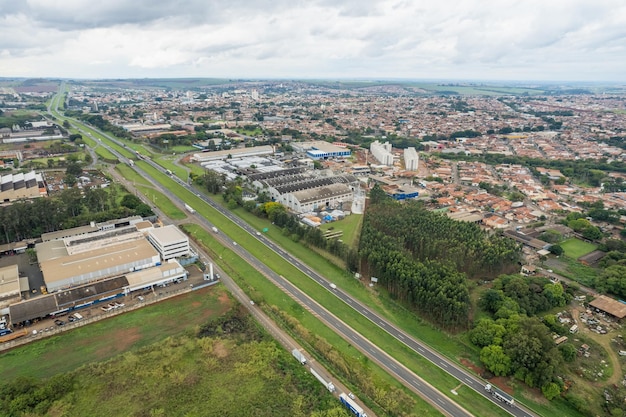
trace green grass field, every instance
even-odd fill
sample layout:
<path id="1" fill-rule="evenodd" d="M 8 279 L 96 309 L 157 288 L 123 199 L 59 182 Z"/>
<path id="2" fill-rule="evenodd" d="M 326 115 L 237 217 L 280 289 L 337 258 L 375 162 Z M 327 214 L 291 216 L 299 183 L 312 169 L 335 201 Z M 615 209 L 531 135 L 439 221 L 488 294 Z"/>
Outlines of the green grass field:
<path id="1" fill-rule="evenodd" d="M 107 149 L 101 146 L 99 146 L 95 148 L 95 150 L 96 154 L 101 158 L 102 158 L 108 161 L 116 161 L 117 157 L 111 152 Z"/>
<path id="2" fill-rule="evenodd" d="M 333 232 L 344 232 L 339 238 L 346 244 L 352 247 L 356 247 L 363 218 L 363 215 L 359 214 L 351 214 L 343 219 L 335 222 L 322 224 L 319 228 L 323 231 L 331 230 Z"/>
<path id="3" fill-rule="evenodd" d="M 157 157 L 152 160 L 164 168 L 170 170 L 177 177 L 186 182 L 188 178 L 188 172 L 185 167 L 175 163 L 170 157 Z"/>
<path id="4" fill-rule="evenodd" d="M 593 251 L 597 249 L 597 245 L 591 243 L 585 242 L 579 239 L 575 238 L 570 238 L 559 244 L 565 250 L 565 256 L 576 259 Z"/>
<path id="5" fill-rule="evenodd" d="M 177 145 L 170 148 L 171 151 L 176 153 L 177 154 L 185 153 L 189 152 L 198 151 L 198 149 L 192 146 L 181 145 Z"/>
<path id="6" fill-rule="evenodd" d="M 171 200 L 162 193 L 158 191 L 153 188 L 140 185 L 136 185 L 136 188 L 149 199 L 149 200 L 169 217 L 173 219 L 178 220 L 184 219 L 188 216 L 174 204 L 173 204 Z"/>
<path id="7" fill-rule="evenodd" d="M 149 186 L 150 182 L 145 178 L 139 174 L 126 164 L 117 164 L 115 169 L 129 181 L 136 184 Z"/>
<path id="8" fill-rule="evenodd" d="M 19 376 L 39 378 L 68 373 L 72 381 L 60 393 L 51 387 L 28 389 L 29 384 L 21 380 L 20 391 L 7 398 L 1 398 L 2 415 L 118 416 L 228 416 L 241 415 L 280 416 L 307 415 L 311 412 L 329 410 L 338 416 L 345 416 L 341 405 L 313 376 L 274 341 L 230 298 L 223 286 L 216 285 L 117 316 L 18 348 L 0 356 L 0 368 L 7 383 Z M 219 318 L 239 325 L 228 335 L 221 335 Z M 196 337 L 206 324 L 212 322 L 213 336 Z M 36 412 L 23 414 L 30 407 L 36 407 Z M 37 402 L 28 401 L 31 395 L 37 395 Z"/>
<path id="9" fill-rule="evenodd" d="M 118 354 L 137 350 L 169 337 L 196 331 L 198 326 L 213 317 L 217 317 L 229 309 L 233 303 L 222 286 L 215 286 L 183 295 L 139 309 L 34 342 L 3 353 L 0 357 L 0 373 L 6 381 L 19 376 L 30 376 L 38 378 L 45 378 L 60 373 L 72 371 L 84 365 L 109 359 Z"/>

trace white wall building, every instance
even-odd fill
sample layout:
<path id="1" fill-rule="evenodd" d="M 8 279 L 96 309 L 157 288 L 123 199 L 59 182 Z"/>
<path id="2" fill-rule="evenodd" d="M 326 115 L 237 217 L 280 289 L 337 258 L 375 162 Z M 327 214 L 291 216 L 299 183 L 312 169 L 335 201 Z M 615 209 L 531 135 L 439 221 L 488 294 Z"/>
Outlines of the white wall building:
<path id="1" fill-rule="evenodd" d="M 416 151 L 415 147 L 409 147 L 404 150 L 405 169 L 409 171 L 417 171 L 419 166 L 419 156 Z"/>
<path id="2" fill-rule="evenodd" d="M 375 158 L 383 165 L 392 166 L 393 162 L 392 146 L 388 141 L 382 144 L 377 140 L 370 144 L 370 151 Z"/>
<path id="3" fill-rule="evenodd" d="M 161 262 L 159 254 L 147 240 L 142 239 L 95 249 L 71 255 L 62 256 L 40 262 L 41 270 L 49 292 L 65 289 L 89 283 L 94 281 L 121 275 L 134 271 L 155 266 Z"/>
<path id="4" fill-rule="evenodd" d="M 174 225 L 169 225 L 164 227 L 152 229 L 148 231 L 148 239 L 160 254 L 162 259 L 165 260 L 186 256 L 190 254 L 189 238 Z"/>

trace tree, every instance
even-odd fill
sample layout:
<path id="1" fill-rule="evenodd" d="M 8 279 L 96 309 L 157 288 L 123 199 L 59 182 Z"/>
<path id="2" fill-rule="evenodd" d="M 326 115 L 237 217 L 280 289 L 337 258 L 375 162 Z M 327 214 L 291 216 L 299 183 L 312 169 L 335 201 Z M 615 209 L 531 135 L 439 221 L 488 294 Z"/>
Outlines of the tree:
<path id="1" fill-rule="evenodd" d="M 82 174 L 83 170 L 80 164 L 76 161 L 73 161 L 68 163 L 66 170 L 66 174 L 68 174 L 72 175 L 76 177 L 80 176 Z"/>
<path id="2" fill-rule="evenodd" d="M 479 302 L 481 308 L 493 314 L 501 307 L 504 301 L 504 297 L 501 291 L 490 289 L 484 293 Z"/>
<path id="3" fill-rule="evenodd" d="M 142 202 L 140 198 L 132 194 L 125 194 L 120 203 L 121 206 L 126 207 L 133 210 L 137 208 Z"/>
<path id="4" fill-rule="evenodd" d="M 502 347 L 497 345 L 490 345 L 483 348 L 480 353 L 480 360 L 490 372 L 497 376 L 505 376 L 509 374 L 511 370 L 511 360 L 505 353 Z"/>
<path id="5" fill-rule="evenodd" d="M 555 256 L 559 256 L 563 255 L 564 251 L 564 250 L 560 245 L 554 244 L 555 245 L 551 245 L 549 249 L 550 253 L 554 254 Z"/>
<path id="6" fill-rule="evenodd" d="M 64 178 L 64 182 L 65 184 L 68 188 L 72 188 L 77 182 L 77 177 L 74 175 L 70 173 L 67 173 Z"/>
<path id="7" fill-rule="evenodd" d="M 587 239 L 592 240 L 597 240 L 602 239 L 603 235 L 602 231 L 597 227 L 595 226 L 590 226 L 582 231 L 583 236 Z"/>
<path id="8" fill-rule="evenodd" d="M 550 382 L 550 383 L 543 385 L 541 389 L 543 394 L 544 395 L 546 399 L 551 400 L 553 399 L 561 393 L 561 390 L 559 385 L 553 382 Z"/>
<path id="9" fill-rule="evenodd" d="M 565 362 L 573 362 L 576 358 L 577 354 L 577 350 L 575 346 L 570 343 L 566 343 L 559 346 L 559 350 Z"/>
<path id="10" fill-rule="evenodd" d="M 495 322 L 490 319 L 484 318 L 479 321 L 474 328 L 469 333 L 469 339 L 475 346 L 484 347 L 491 345 L 501 345 L 503 336 L 507 332 L 504 326 Z"/>

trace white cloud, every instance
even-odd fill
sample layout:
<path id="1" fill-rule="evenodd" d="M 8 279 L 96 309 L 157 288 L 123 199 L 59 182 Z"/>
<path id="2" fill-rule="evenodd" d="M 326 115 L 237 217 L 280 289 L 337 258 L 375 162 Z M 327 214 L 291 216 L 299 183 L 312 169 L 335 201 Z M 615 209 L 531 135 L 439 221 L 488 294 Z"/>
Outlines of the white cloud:
<path id="1" fill-rule="evenodd" d="M 4 76 L 117 77 L 199 76 L 214 77 L 314 77 L 441 78 L 602 80 L 623 80 L 626 73 L 626 4 L 617 0 L 599 0 L 592 3 L 585 0 L 492 0 L 440 1 L 414 0 L 216 0 L 209 2 L 202 0 L 110 0 L 103 2 L 80 0 L 30 0 L 22 2 L 0 2 L 0 25 L 4 28 L 0 41 L 0 73 Z"/>

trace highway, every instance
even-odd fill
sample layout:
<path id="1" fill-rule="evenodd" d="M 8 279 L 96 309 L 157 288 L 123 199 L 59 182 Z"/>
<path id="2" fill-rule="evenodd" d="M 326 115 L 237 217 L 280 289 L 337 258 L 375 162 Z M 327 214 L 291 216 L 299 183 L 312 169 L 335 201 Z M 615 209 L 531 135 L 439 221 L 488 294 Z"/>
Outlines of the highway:
<path id="1" fill-rule="evenodd" d="M 461 382 L 513 415 L 520 417 L 537 416 L 522 406 L 509 407 L 494 399 L 484 388 L 486 382 L 470 373 L 455 363 L 439 354 L 400 329 L 339 288 L 330 288 L 331 283 L 263 235 L 257 235 L 257 231 L 242 220 L 207 197 L 193 193 L 233 222 L 259 240 L 266 246 L 295 266 L 308 276 L 380 328 L 457 379 Z M 463 416 L 470 415 L 449 398 L 442 394 L 381 350 L 358 333 L 346 325 L 284 278 L 279 276 L 239 245 L 220 236 L 222 243 L 238 254 L 273 281 L 320 318 L 338 331 L 344 338 L 357 347 L 366 355 L 379 363 L 392 374 L 409 386 L 446 415 L 455 416 Z M 184 202 L 164 188 L 165 195 L 182 206 Z M 143 159 L 160 171 L 165 173 L 165 169 L 148 159 Z M 106 147 L 124 163 L 127 159 L 111 148 Z M 117 139 L 105 133 L 97 131 L 121 146 Z M 190 185 L 175 177 L 174 178 L 182 186 L 189 189 Z M 213 225 L 204 218 L 200 218 L 206 225 L 209 231 Z M 133 168 L 147 178 L 147 174 L 136 167 Z"/>
<path id="2" fill-rule="evenodd" d="M 456 378 L 461 382 L 490 400 L 511 414 L 520 417 L 529 417 L 537 415 L 522 407 L 518 406 L 511 408 L 494 399 L 484 388 L 487 382 L 475 376 L 409 335 L 345 292 L 338 287 L 333 289 L 330 282 L 262 234 L 257 236 L 257 231 L 242 220 L 207 197 L 201 196 L 202 199 L 225 216 L 255 237 L 271 249 L 337 297 L 389 334 L 414 351 Z M 231 248 L 250 263 L 288 291 L 300 301 L 302 292 L 282 277 L 277 280 L 273 278 L 276 274 L 255 258 L 248 254 L 240 245 L 234 247 L 230 243 Z M 410 383 L 410 376 L 398 373 L 392 359 L 375 356 L 380 363 L 393 374 Z M 304 305 L 323 319 L 331 314 L 312 300 Z M 346 325 L 336 325 L 331 322 L 332 326 L 352 340 L 352 336 Z M 409 384 L 414 388 L 422 392 L 420 384 Z M 365 352 L 372 353 L 367 347 Z M 441 396 L 438 390 L 436 395 Z"/>

